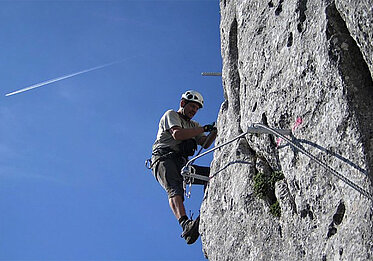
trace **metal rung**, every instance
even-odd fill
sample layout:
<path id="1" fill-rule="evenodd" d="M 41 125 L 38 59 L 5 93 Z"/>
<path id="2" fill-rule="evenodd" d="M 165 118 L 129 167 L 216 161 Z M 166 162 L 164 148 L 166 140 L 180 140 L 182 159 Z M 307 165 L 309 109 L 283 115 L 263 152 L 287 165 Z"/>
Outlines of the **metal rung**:
<path id="1" fill-rule="evenodd" d="M 194 178 L 199 180 L 208 181 L 211 179 L 208 177 L 196 174 L 188 173 L 190 174 L 182 174 L 183 177 L 188 178 Z"/>
<path id="2" fill-rule="evenodd" d="M 181 171 L 181 175 L 185 178 L 193 178 L 205 181 L 209 181 L 209 177 L 203 176 L 204 175 L 199 175 L 195 173 L 195 169 L 191 166 L 189 165 L 187 165 L 183 167 Z"/>

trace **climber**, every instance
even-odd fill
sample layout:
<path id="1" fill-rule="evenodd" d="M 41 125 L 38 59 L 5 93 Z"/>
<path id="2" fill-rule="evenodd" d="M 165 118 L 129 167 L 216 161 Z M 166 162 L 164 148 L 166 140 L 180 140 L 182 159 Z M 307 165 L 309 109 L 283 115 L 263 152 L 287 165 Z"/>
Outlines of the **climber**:
<path id="1" fill-rule="evenodd" d="M 189 219 L 185 211 L 184 202 L 183 178 L 181 175 L 181 169 L 187 162 L 188 156 L 192 156 L 197 148 L 197 143 L 207 149 L 212 144 L 216 137 L 217 131 L 213 124 L 209 124 L 202 127 L 200 124 L 192 119 L 200 108 L 202 108 L 204 102 L 201 94 L 192 90 L 188 90 L 182 95 L 178 111 L 170 110 L 166 111 L 160 120 L 159 127 L 156 140 L 153 145 L 152 150 L 151 168 L 156 179 L 165 190 L 167 192 L 169 204 L 172 211 L 181 226 L 183 231 L 181 236 L 185 239 L 187 244 L 192 244 L 199 238 L 199 215 L 195 220 Z M 194 166 L 199 174 L 209 177 L 210 168 L 208 167 Z M 194 184 L 199 184 L 206 185 L 206 182 L 196 180 Z M 205 136 L 204 132 L 210 132 L 209 136 Z"/>

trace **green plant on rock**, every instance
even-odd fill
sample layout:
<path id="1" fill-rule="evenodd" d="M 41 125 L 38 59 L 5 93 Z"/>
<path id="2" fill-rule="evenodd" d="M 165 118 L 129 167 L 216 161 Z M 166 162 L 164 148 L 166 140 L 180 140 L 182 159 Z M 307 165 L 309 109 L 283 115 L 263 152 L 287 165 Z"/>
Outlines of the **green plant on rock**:
<path id="1" fill-rule="evenodd" d="M 284 177 L 284 176 L 282 172 L 280 171 L 275 171 L 271 173 L 270 179 L 269 180 L 270 186 L 274 191 L 275 185 L 275 183 L 285 178 Z"/>
<path id="2" fill-rule="evenodd" d="M 269 211 L 272 215 L 276 217 L 280 217 L 281 215 L 281 209 L 278 201 L 275 202 L 275 203 L 270 206 L 270 211 Z"/>
<path id="3" fill-rule="evenodd" d="M 275 171 L 270 174 L 271 175 L 266 175 L 262 172 L 258 172 L 254 177 L 254 192 L 258 197 L 267 201 L 270 205 L 270 213 L 276 217 L 280 217 L 281 213 L 281 211 L 279 203 L 275 195 L 275 183 L 279 181 L 280 180 L 284 179 L 284 174 L 280 171 Z"/>
<path id="4" fill-rule="evenodd" d="M 268 188 L 268 183 L 267 179 L 263 173 L 262 172 L 258 172 L 254 177 L 254 193 L 260 198 L 264 199 Z"/>

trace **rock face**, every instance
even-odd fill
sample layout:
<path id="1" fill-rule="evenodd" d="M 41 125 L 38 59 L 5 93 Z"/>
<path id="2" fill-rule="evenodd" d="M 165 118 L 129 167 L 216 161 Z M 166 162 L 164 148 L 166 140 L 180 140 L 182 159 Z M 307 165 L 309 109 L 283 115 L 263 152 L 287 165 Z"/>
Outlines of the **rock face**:
<path id="1" fill-rule="evenodd" d="M 200 229 L 204 253 L 209 260 L 373 260 L 373 199 L 368 197 L 372 194 L 373 165 L 373 0 L 322 0 L 318 1 L 302 0 L 221 0 L 221 46 L 223 61 L 222 77 L 225 96 L 218 118 L 219 135 L 216 144 L 221 144 L 244 132 L 254 123 L 261 123 L 273 128 L 292 129 L 294 142 L 331 167 L 350 182 L 343 181 L 287 143 L 267 134 L 249 134 L 240 140 L 215 151 L 211 171 L 214 175 L 209 184 L 201 209 L 201 220 Z"/>

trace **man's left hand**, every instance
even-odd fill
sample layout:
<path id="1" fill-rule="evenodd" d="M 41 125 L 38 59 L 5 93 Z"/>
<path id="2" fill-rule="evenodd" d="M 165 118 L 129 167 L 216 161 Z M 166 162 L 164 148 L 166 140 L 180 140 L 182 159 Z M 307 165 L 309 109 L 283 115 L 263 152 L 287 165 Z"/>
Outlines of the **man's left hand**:
<path id="1" fill-rule="evenodd" d="M 217 129 L 215 126 L 215 122 L 211 123 L 213 124 L 208 124 L 204 126 L 203 125 L 204 132 L 210 132 L 214 130 L 218 130 Z"/>

